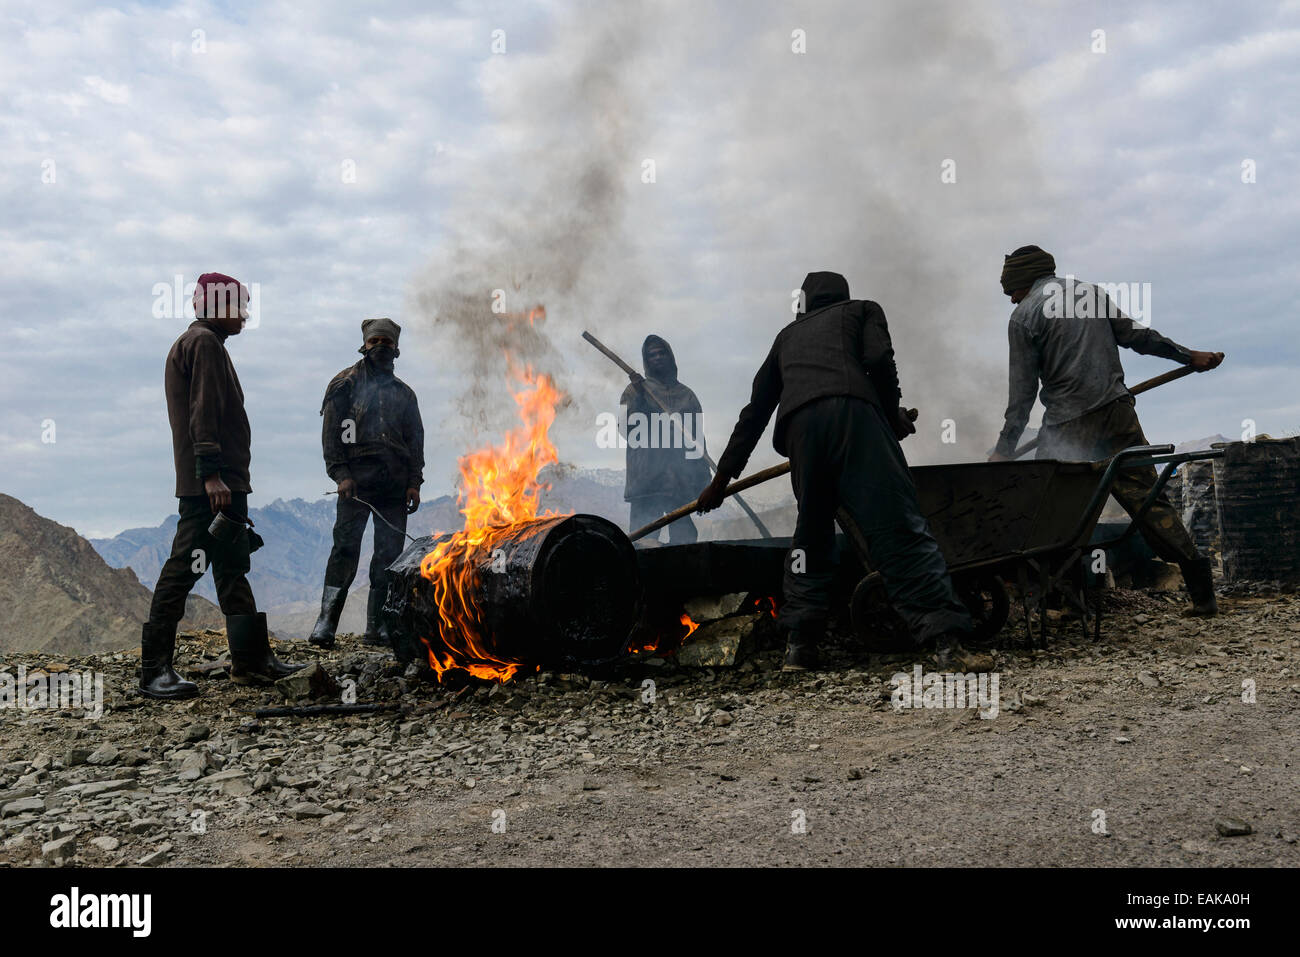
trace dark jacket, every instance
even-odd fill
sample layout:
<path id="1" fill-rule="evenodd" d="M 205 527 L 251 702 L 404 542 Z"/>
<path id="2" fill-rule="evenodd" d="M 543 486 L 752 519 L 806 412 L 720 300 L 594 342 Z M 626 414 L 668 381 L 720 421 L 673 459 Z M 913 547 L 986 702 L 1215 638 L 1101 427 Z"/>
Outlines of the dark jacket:
<path id="1" fill-rule="evenodd" d="M 773 440 L 776 451 L 786 456 L 785 425 L 791 413 L 818 398 L 843 395 L 857 397 L 880 407 L 891 424 L 898 412 L 900 395 L 894 355 L 883 310 L 875 301 L 851 300 L 845 278 L 833 272 L 809 273 L 803 284 L 805 313 L 781 330 L 753 382 L 751 399 L 740 415 L 727 447 L 719 461 L 718 472 L 734 478 L 740 475 L 774 411 L 778 410 Z"/>
<path id="2" fill-rule="evenodd" d="M 339 373 L 328 384 L 321 409 L 323 452 L 327 473 L 336 483 L 352 477 L 362 487 L 369 483 L 374 463 L 383 463 L 391 483 L 417 488 L 423 483 L 424 433 L 416 396 L 413 390 L 394 375 L 376 371 L 365 358 Z M 350 419 L 353 424 L 350 437 L 345 434 L 345 422 Z M 361 468 L 354 469 L 360 459 L 367 460 Z"/>
<path id="3" fill-rule="evenodd" d="M 647 337 L 642 346 L 643 369 L 647 367 L 646 354 L 652 345 L 662 346 L 669 354 L 671 372 L 661 378 L 648 377 L 626 387 L 619 401 L 626 411 L 629 442 L 626 450 L 625 501 L 648 496 L 669 495 L 687 502 L 710 480 L 711 474 L 703 455 L 702 408 L 694 392 L 678 380 L 675 358 L 668 343 L 660 337 L 652 335 Z M 651 432 L 655 432 L 653 444 L 660 447 L 633 447 L 632 437 L 637 435 L 636 420 L 631 417 L 638 413 L 645 417 L 641 435 L 649 441 Z M 664 411 L 690 417 L 683 431 L 676 423 L 662 419 Z M 688 458 L 684 439 L 696 440 L 701 443 L 691 454 L 697 457 Z M 659 414 L 662 418 L 650 419 L 653 414 Z"/>
<path id="4" fill-rule="evenodd" d="M 165 364 L 165 392 L 172 435 L 177 497 L 205 494 L 203 478 L 217 472 L 233 492 L 250 492 L 251 430 L 245 411 L 242 388 L 224 343 L 227 335 L 213 323 L 201 319 L 193 322 L 171 347 Z"/>

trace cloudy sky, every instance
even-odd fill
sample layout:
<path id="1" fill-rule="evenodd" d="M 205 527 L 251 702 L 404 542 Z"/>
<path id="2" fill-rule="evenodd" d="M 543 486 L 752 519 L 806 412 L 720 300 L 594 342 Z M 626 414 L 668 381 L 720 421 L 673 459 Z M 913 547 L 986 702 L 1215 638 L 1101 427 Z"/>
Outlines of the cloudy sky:
<path id="1" fill-rule="evenodd" d="M 175 505 L 161 369 L 169 344 L 189 322 L 164 290 L 216 270 L 258 285 L 258 323 L 230 342 L 253 427 L 254 504 L 326 492 L 317 416 L 325 382 L 355 358 L 361 318 L 389 314 L 404 325 L 398 373 L 418 391 L 428 434 L 426 497 L 452 490 L 457 456 L 506 425 L 513 410 L 502 350 L 551 373 L 571 397 L 554 432 L 563 459 L 582 466 L 620 466 L 622 453 L 596 446 L 596 414 L 612 410 L 625 380 L 579 337 L 588 328 L 635 363 L 647 332 L 668 337 L 705 410 L 710 449 L 717 456 L 803 274 L 818 268 L 844 272 L 855 295 L 880 301 L 892 325 L 906 403 L 922 408 L 921 431 L 905 446 L 914 463 L 980 458 L 996 437 L 1006 399 L 1005 328 L 1009 307 L 996 282 L 1003 253 L 1032 242 L 1054 251 L 1061 273 L 1150 289 L 1150 323 L 1184 345 L 1228 353 L 1221 370 L 1175 383 L 1138 401 L 1149 438 L 1165 442 L 1242 432 L 1244 419 L 1273 435 L 1300 431 L 1296 321 L 1300 195 L 1296 119 L 1300 112 L 1300 3 L 862 3 L 428 4 L 145 3 L 116 6 L 9 2 L 0 25 L 0 292 L 6 363 L 0 382 L 0 489 L 89 536 L 158 523 Z M 495 288 L 511 311 L 545 303 L 546 323 L 526 329 L 490 313 Z M 1130 384 L 1165 370 L 1167 362 L 1124 353 Z M 957 443 L 941 442 L 943 421 L 955 424 Z M 765 442 L 750 467 L 776 461 Z"/>

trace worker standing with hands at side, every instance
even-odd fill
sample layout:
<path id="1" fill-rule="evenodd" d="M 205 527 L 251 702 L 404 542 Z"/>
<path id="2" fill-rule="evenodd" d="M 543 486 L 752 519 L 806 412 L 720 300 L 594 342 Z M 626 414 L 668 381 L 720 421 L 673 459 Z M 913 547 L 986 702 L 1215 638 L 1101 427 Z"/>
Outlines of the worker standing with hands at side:
<path id="1" fill-rule="evenodd" d="M 356 576 L 365 526 L 372 513 L 364 502 L 378 510 L 374 524 L 374 547 L 369 570 L 369 586 L 364 643 L 390 647 L 392 640 L 391 626 L 383 609 L 387 594 L 389 568 L 404 546 L 407 517 L 418 509 L 424 468 L 424 432 L 415 392 L 393 373 L 401 327 L 387 317 L 362 321 L 362 359 L 336 375 L 328 385 L 321 408 L 323 454 L 327 473 L 337 484 L 338 497 L 332 547 L 326 569 L 320 614 L 308 641 L 315 645 L 331 649 L 348 590 Z"/>

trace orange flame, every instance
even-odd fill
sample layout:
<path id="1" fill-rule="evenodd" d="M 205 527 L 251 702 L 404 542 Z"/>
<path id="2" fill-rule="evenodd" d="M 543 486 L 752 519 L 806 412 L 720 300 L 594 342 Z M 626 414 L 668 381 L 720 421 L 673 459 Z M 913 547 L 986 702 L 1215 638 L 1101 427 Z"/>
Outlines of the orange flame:
<path id="1" fill-rule="evenodd" d="M 680 620 L 681 624 L 686 626 L 687 630 L 681 640 L 684 642 L 699 626 L 687 613 L 682 613 Z"/>
<path id="2" fill-rule="evenodd" d="M 538 518 L 539 493 L 546 487 L 536 478 L 543 467 L 558 461 L 558 453 L 547 435 L 563 395 L 547 375 L 534 373 L 530 367 L 520 371 L 511 364 L 511 372 L 524 388 L 514 394 L 522 425 L 508 433 L 501 445 L 473 451 L 459 459 L 460 482 L 459 503 L 465 527 L 437 545 L 421 562 L 421 575 L 432 583 L 434 600 L 440 616 L 439 634 L 424 639 L 429 648 L 429 660 L 440 681 L 449 670 L 460 669 L 477 678 L 506 682 L 526 665 L 500 659 L 492 651 L 484 633 L 480 610 L 474 598 L 480 565 L 490 562 L 495 546 L 513 533 L 512 526 Z"/>
<path id="3" fill-rule="evenodd" d="M 545 321 L 547 314 L 545 306 L 540 304 L 525 311 L 519 312 L 508 312 L 501 314 L 512 330 L 519 321 L 526 319 L 530 326 L 535 326 L 537 321 Z"/>

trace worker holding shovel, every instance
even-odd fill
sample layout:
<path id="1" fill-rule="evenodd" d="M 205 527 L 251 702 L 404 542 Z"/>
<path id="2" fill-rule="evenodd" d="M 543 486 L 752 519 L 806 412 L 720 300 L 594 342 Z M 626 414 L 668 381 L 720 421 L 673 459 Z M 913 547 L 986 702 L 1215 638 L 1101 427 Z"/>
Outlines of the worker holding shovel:
<path id="1" fill-rule="evenodd" d="M 1016 449 L 1036 397 L 1046 406 L 1037 442 L 1039 458 L 1101 461 L 1128 447 L 1148 445 L 1135 411 L 1133 395 L 1143 387 L 1126 388 L 1118 350 L 1120 344 L 1141 354 L 1156 355 L 1185 365 L 1185 372 L 1214 370 L 1223 360 L 1224 353 L 1193 351 L 1134 321 L 1117 307 L 1106 292 L 1094 284 L 1056 277 L 1053 256 L 1033 245 L 1021 247 L 1005 257 L 1000 283 L 1015 307 L 1009 322 L 1010 369 L 1009 398 L 1004 427 L 990 461 L 1010 461 L 1029 448 Z M 1139 522 L 1139 531 L 1159 558 L 1179 565 L 1192 602 L 1190 614 L 1207 617 L 1218 613 L 1209 558 L 1200 554 L 1177 512 L 1162 491 Z M 1154 467 L 1120 471 L 1111 493 L 1132 516 L 1141 508 L 1157 479 Z M 1160 378 L 1164 381 L 1180 376 L 1181 371 Z"/>
<path id="2" fill-rule="evenodd" d="M 393 373 L 401 327 L 387 316 L 362 321 L 362 359 L 337 374 L 328 385 L 321 407 L 323 455 L 327 473 L 337 484 L 338 496 L 332 548 L 326 567 L 320 613 L 308 641 L 321 648 L 334 648 L 339 619 L 358 568 L 365 526 L 374 511 L 374 542 L 370 569 L 364 644 L 387 647 L 392 645 L 391 619 L 383 610 L 388 588 L 388 567 L 403 549 L 407 517 L 419 508 L 424 462 L 424 432 L 415 392 Z"/>
<path id="3" fill-rule="evenodd" d="M 754 380 L 751 399 L 743 409 L 712 481 L 697 498 L 701 513 L 717 508 L 726 496 L 730 479 L 740 474 L 775 411 L 775 450 L 788 457 L 792 484 L 798 504 L 798 520 L 784 574 L 781 622 L 788 632 L 785 669 L 806 670 L 817 667 L 817 651 L 825 636 L 833 574 L 834 527 L 837 520 L 870 551 L 871 565 L 880 572 L 892 605 L 905 620 L 918 647 L 932 648 L 939 670 L 988 670 L 993 664 L 984 656 L 968 655 L 959 644 L 972 629 L 970 614 L 955 593 L 944 558 L 921 511 L 900 440 L 916 430 L 901 406 L 896 364 L 883 310 L 874 302 L 850 299 L 847 281 L 836 272 L 809 273 L 802 286 L 799 316 L 781 330 Z"/>

